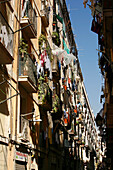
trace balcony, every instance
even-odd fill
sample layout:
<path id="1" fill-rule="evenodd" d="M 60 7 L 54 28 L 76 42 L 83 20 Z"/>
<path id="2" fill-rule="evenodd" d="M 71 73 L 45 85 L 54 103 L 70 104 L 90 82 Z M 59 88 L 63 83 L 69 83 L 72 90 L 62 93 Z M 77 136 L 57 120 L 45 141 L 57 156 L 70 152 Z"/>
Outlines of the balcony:
<path id="1" fill-rule="evenodd" d="M 55 121 L 60 120 L 61 120 L 63 112 L 62 111 L 62 102 L 56 93 L 55 96 L 52 96 L 52 109 L 51 114 L 53 121 L 57 122 Z M 67 128 L 68 124 L 68 120 L 64 119 L 64 124 Z"/>
<path id="2" fill-rule="evenodd" d="M 24 1 L 22 12 L 21 17 L 21 19 L 20 23 L 22 28 L 24 28 L 23 31 L 29 38 L 36 38 L 37 34 L 37 20 L 36 13 L 32 6 L 30 1 Z"/>
<path id="3" fill-rule="evenodd" d="M 41 105 L 44 109 L 50 111 L 48 110 L 52 110 L 52 92 L 50 88 L 48 87 L 44 87 L 44 83 L 42 83 L 41 86 L 42 95 L 39 91 L 39 95 L 38 93 L 39 97 L 38 103 L 40 107 Z"/>
<path id="4" fill-rule="evenodd" d="M 8 24 L 4 18 L 1 12 L 0 14 L 0 64 L 11 64 L 13 60 L 13 33 L 12 35 L 13 31 Z"/>
<path id="5" fill-rule="evenodd" d="M 25 54 L 24 53 L 24 57 L 23 59 L 21 55 L 20 57 L 19 66 L 19 82 L 29 93 L 33 93 L 37 92 L 37 70 L 35 64 L 32 60 L 29 55 Z"/>
<path id="6" fill-rule="evenodd" d="M 49 23 L 49 12 L 48 7 L 46 7 L 43 3 L 42 6 L 42 10 L 40 11 L 41 15 L 41 18 L 43 23 L 45 27 L 48 27 Z"/>

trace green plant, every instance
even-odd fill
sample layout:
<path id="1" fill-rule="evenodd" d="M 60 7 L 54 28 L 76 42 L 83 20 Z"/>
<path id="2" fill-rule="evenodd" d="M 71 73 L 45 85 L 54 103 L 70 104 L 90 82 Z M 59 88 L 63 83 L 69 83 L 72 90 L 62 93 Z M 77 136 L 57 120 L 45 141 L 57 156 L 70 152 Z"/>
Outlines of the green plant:
<path id="1" fill-rule="evenodd" d="M 28 44 L 25 43 L 23 38 L 21 38 L 20 41 L 19 46 L 19 50 L 20 54 L 27 54 Z"/>
<path id="2" fill-rule="evenodd" d="M 45 49 L 51 61 L 51 55 L 52 57 L 51 52 L 51 48 L 49 44 L 45 35 L 41 34 L 39 37 L 38 41 L 40 53 L 42 49 L 43 50 L 42 46 L 43 48 L 43 44 L 45 44 L 44 50 Z"/>
<path id="3" fill-rule="evenodd" d="M 76 121 L 75 125 L 78 125 L 79 123 L 80 122 Z"/>
<path id="4" fill-rule="evenodd" d="M 48 83 L 45 83 L 45 77 L 47 76 L 45 73 L 44 77 L 40 76 L 38 80 L 38 98 L 43 104 L 46 98 L 48 87 Z"/>
<path id="5" fill-rule="evenodd" d="M 52 38 L 59 38 L 59 36 L 58 32 L 53 32 L 52 34 Z"/>
<path id="6" fill-rule="evenodd" d="M 85 142 L 82 142 L 83 145 L 85 145 Z"/>
<path id="7" fill-rule="evenodd" d="M 46 45 L 47 40 L 46 36 L 42 34 L 39 36 L 38 42 L 39 46 L 39 49 L 41 49 L 43 45 L 44 42 Z"/>
<path id="8" fill-rule="evenodd" d="M 53 32 L 52 35 L 52 39 L 54 43 L 58 46 L 60 46 L 61 43 L 60 38 L 58 32 Z"/>
<path id="9" fill-rule="evenodd" d="M 46 47 L 46 51 L 50 59 L 51 59 L 51 55 L 52 57 L 51 52 L 51 48 L 47 40 Z"/>
<path id="10" fill-rule="evenodd" d="M 59 98 L 57 94 L 55 94 L 55 97 L 53 103 L 53 111 L 56 113 L 58 109 L 59 105 Z"/>

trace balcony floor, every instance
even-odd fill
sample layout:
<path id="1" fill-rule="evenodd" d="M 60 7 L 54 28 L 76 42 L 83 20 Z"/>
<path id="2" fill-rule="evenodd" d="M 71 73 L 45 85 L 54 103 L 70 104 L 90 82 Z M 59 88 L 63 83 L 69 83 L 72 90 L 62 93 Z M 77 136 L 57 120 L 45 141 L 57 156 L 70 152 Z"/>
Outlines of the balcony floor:
<path id="1" fill-rule="evenodd" d="M 21 19 L 20 23 L 22 28 L 25 27 L 27 27 L 22 30 L 25 31 L 26 35 L 30 37 L 28 38 L 36 38 L 36 34 L 34 29 L 33 26 L 34 23 L 30 23 L 29 18 L 21 18 Z M 33 24 L 29 26 L 28 27 L 29 24 Z"/>
<path id="2" fill-rule="evenodd" d="M 35 87 L 31 81 L 30 81 L 28 76 L 19 76 L 19 80 L 18 80 L 21 85 L 30 93 L 36 93 L 37 92 L 36 85 Z"/>

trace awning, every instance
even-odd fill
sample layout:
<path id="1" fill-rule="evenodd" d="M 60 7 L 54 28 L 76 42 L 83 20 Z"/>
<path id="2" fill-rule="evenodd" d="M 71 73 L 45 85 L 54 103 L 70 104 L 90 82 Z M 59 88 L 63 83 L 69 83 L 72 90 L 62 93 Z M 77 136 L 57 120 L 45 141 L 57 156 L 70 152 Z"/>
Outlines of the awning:
<path id="1" fill-rule="evenodd" d="M 56 14 L 56 17 L 59 21 L 60 22 L 63 24 L 63 18 Z"/>

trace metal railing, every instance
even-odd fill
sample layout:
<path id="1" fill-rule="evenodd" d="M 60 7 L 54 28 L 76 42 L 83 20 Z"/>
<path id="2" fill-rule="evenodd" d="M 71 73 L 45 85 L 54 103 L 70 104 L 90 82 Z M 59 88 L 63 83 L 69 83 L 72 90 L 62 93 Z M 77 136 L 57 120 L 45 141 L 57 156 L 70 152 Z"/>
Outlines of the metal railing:
<path id="1" fill-rule="evenodd" d="M 13 31 L 10 26 L 1 12 L 0 13 L 0 41 L 4 46 L 10 54 L 12 57 L 13 55 Z"/>
<path id="2" fill-rule="evenodd" d="M 36 36 L 37 34 L 37 19 L 35 10 L 34 10 L 30 1 L 31 0 L 28 0 L 24 2 L 22 12 L 22 18 L 29 18 L 30 23 L 34 25 L 31 26 L 33 26 Z"/>
<path id="3" fill-rule="evenodd" d="M 19 60 L 19 76 L 28 76 L 30 80 L 34 83 L 35 86 L 37 86 L 37 69 L 35 64 L 31 58 L 28 54 L 24 54 L 24 57 L 21 56 L 23 55 L 20 55 Z"/>

